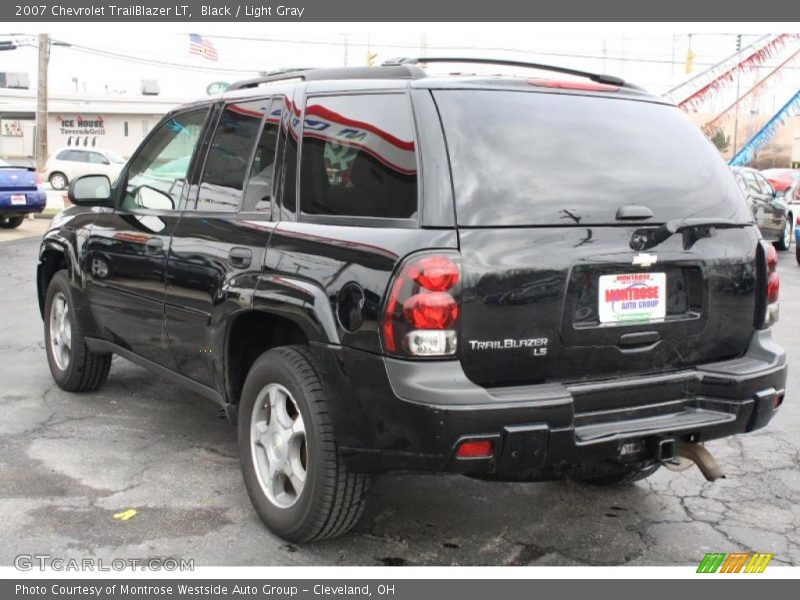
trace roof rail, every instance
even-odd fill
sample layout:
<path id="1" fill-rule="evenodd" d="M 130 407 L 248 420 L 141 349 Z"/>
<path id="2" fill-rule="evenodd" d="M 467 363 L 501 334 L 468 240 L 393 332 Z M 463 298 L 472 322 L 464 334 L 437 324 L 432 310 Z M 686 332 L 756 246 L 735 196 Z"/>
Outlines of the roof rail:
<path id="1" fill-rule="evenodd" d="M 292 79 L 305 79 L 305 72 L 312 70 L 309 68 L 284 68 L 265 73 L 265 75 L 260 77 L 251 79 L 238 81 L 229 86 L 225 92 L 256 87 L 262 84 L 276 81 Z"/>
<path id="2" fill-rule="evenodd" d="M 455 63 L 495 65 L 528 68 L 549 71 L 583 77 L 595 82 L 617 86 L 636 87 L 613 75 L 600 74 L 562 67 L 544 64 L 500 59 L 453 57 L 403 57 L 388 60 L 383 63 L 385 67 L 405 65 L 417 65 L 429 63 Z"/>
<path id="3" fill-rule="evenodd" d="M 425 72 L 420 68 L 409 63 L 374 67 L 313 68 L 289 68 L 268 72 L 262 77 L 236 82 L 227 88 L 226 92 L 258 87 L 263 84 L 285 80 L 297 79 L 304 80 L 359 79 L 416 79 L 426 77 Z"/>

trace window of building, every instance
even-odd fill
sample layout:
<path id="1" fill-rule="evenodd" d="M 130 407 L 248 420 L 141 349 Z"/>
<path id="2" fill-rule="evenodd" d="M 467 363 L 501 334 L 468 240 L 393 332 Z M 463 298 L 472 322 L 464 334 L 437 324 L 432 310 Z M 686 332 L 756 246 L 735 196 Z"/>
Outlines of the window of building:
<path id="1" fill-rule="evenodd" d="M 314 98 L 309 99 L 304 117 L 303 140 L 301 151 L 301 209 L 304 214 L 391 218 L 411 218 L 417 211 L 417 171 L 412 118 L 407 97 L 401 94 L 375 94 Z"/>

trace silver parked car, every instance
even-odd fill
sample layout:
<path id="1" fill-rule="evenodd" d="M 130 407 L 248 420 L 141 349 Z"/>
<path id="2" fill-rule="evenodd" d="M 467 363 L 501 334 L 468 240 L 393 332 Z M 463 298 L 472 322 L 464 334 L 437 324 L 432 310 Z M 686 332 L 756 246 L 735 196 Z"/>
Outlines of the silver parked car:
<path id="1" fill-rule="evenodd" d="M 70 181 L 79 176 L 91 174 L 98 174 L 107 175 L 112 182 L 116 179 L 125 163 L 124 159 L 114 152 L 98 148 L 67 147 L 59 150 L 52 155 L 45 168 L 44 177 L 56 191 L 66 189 Z"/>

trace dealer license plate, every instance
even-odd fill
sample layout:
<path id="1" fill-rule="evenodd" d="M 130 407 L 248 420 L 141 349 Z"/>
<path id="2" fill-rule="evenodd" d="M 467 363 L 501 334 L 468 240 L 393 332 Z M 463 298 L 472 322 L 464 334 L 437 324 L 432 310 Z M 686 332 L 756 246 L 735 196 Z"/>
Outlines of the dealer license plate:
<path id="1" fill-rule="evenodd" d="M 17 195 L 11 195 L 10 197 L 11 205 L 26 205 L 26 196 L 23 194 L 19 194 Z"/>
<path id="2" fill-rule="evenodd" d="M 600 323 L 643 322 L 664 319 L 666 315 L 666 273 L 628 273 L 627 274 L 603 275 L 599 277 L 599 301 L 598 310 Z"/>

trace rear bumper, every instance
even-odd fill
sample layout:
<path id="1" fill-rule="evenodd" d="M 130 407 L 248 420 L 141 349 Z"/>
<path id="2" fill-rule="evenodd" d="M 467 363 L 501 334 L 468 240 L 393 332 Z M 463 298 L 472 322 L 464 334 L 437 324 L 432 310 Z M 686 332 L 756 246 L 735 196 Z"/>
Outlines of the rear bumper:
<path id="1" fill-rule="evenodd" d="M 708 440 L 751 431 L 767 425 L 783 400 L 786 372 L 786 354 L 767 331 L 757 331 L 744 357 L 677 372 L 575 384 L 548 384 L 489 389 L 475 385 L 466 377 L 457 361 L 415 362 L 392 359 L 350 349 L 315 344 L 317 362 L 335 391 L 330 408 L 338 443 L 351 469 L 363 472 L 409 470 L 461 472 L 500 478 L 550 479 L 566 476 L 577 466 L 596 461 L 658 461 L 663 444 Z M 460 440 L 476 438 L 493 440 L 492 457 L 463 459 L 454 456 Z"/>
<path id="2" fill-rule="evenodd" d="M 43 211 L 46 205 L 46 192 L 42 191 L 21 191 L 17 192 L 9 191 L 2 191 L 0 194 L 0 216 L 9 216 L 33 213 L 39 213 Z M 20 196 L 24 195 L 26 200 L 24 204 L 15 204 L 12 200 L 12 196 Z"/>

